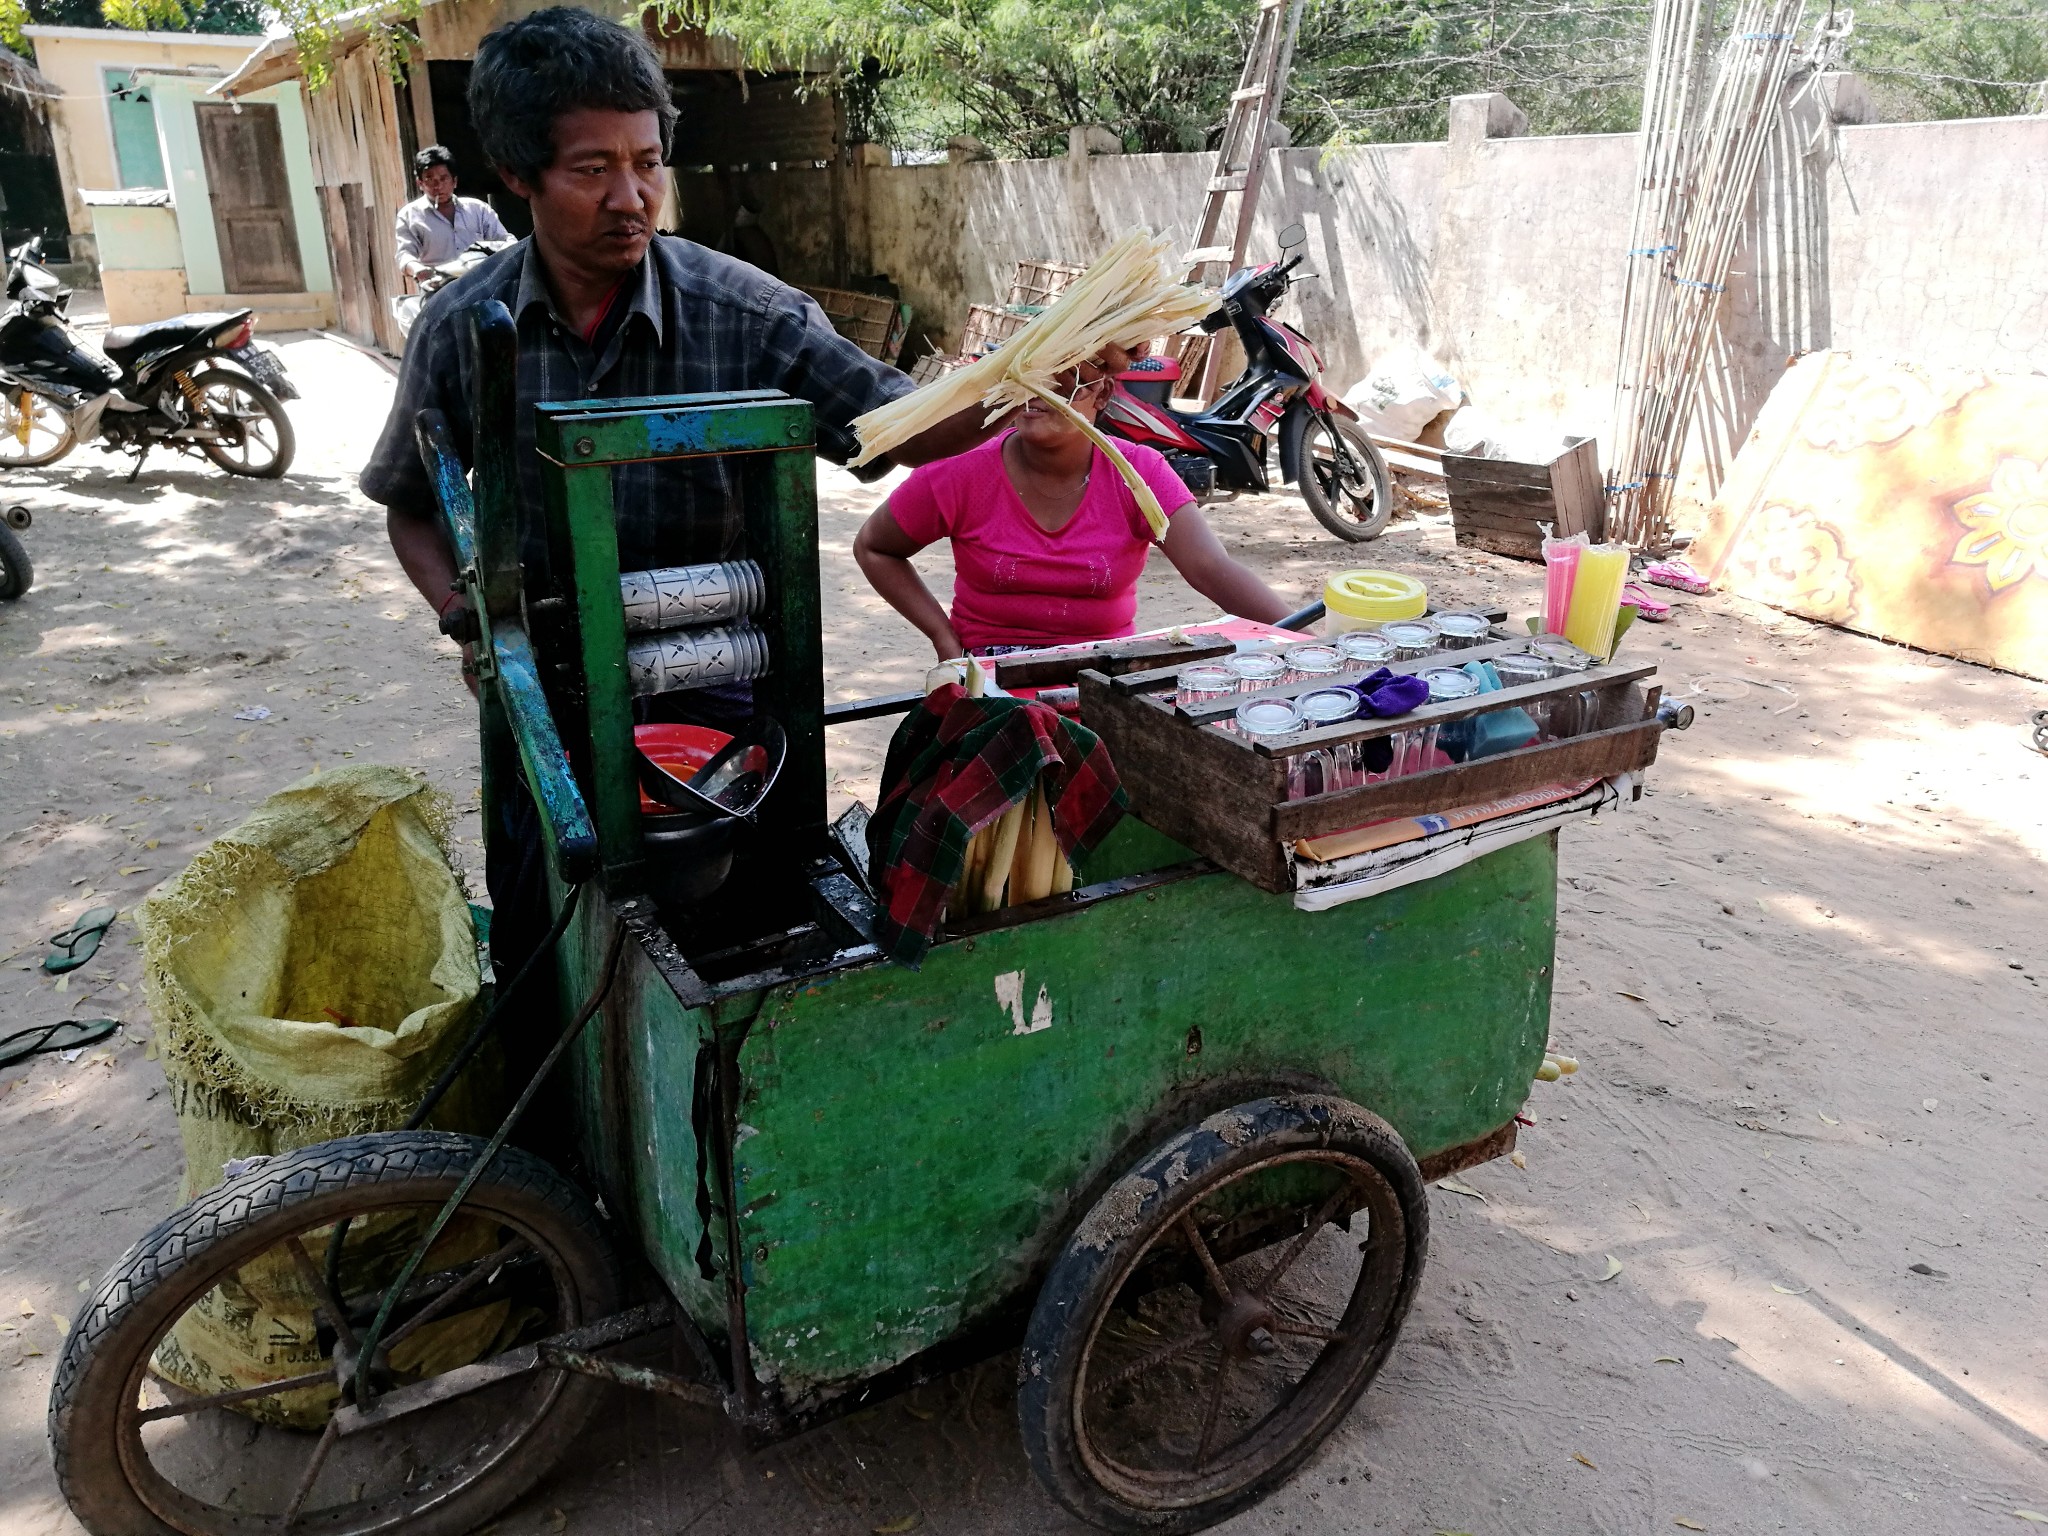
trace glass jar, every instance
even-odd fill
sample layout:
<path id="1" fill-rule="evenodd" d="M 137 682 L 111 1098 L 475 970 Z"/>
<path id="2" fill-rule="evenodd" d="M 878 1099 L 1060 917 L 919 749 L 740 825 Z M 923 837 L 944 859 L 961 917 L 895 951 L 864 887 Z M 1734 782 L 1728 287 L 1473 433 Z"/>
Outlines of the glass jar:
<path id="1" fill-rule="evenodd" d="M 1356 787 L 1364 782 L 1355 742 L 1334 742 L 1297 757 L 1290 765 L 1290 798 L 1304 798 L 1311 795 Z M 1309 730 L 1356 719 L 1361 703 L 1358 693 L 1347 688 L 1328 688 L 1302 695 L 1295 701 Z"/>
<path id="2" fill-rule="evenodd" d="M 1334 682 L 1342 676 L 1344 669 L 1342 657 L 1334 646 L 1319 643 L 1293 646 L 1282 653 L 1289 682 Z"/>
<path id="3" fill-rule="evenodd" d="M 1591 729 L 1597 716 L 1597 695 L 1589 690 L 1557 696 L 1552 702 L 1548 724 L 1552 735 L 1561 738 L 1579 735 Z M 1588 671 L 1596 665 L 1596 658 L 1560 636 L 1544 635 L 1530 641 L 1530 651 L 1551 663 L 1555 677 Z"/>
<path id="4" fill-rule="evenodd" d="M 1434 615 L 1433 619 L 1439 633 L 1441 649 L 1448 650 L 1470 648 L 1486 643 L 1491 637 L 1491 622 L 1482 614 L 1470 612 L 1449 612 Z"/>
<path id="5" fill-rule="evenodd" d="M 1236 691 L 1242 693 L 1256 692 L 1282 683 L 1285 678 L 1286 666 L 1281 656 L 1268 652 L 1246 652 L 1232 655 L 1224 660 L 1223 665 L 1236 680 Z"/>
<path id="6" fill-rule="evenodd" d="M 1176 680 L 1176 706 L 1183 709 L 1232 696 L 1238 691 L 1238 680 L 1230 670 L 1221 665 L 1201 664 L 1183 668 Z"/>
<path id="7" fill-rule="evenodd" d="M 1395 645 L 1396 650 L 1395 661 L 1417 660 L 1435 653 L 1439 648 L 1439 634 L 1434 623 L 1427 618 L 1387 623 L 1381 627 L 1380 634 Z"/>
<path id="8" fill-rule="evenodd" d="M 1371 672 L 1396 660 L 1397 646 L 1383 634 L 1372 631 L 1348 631 L 1337 636 L 1335 642 L 1338 653 L 1349 671 Z"/>

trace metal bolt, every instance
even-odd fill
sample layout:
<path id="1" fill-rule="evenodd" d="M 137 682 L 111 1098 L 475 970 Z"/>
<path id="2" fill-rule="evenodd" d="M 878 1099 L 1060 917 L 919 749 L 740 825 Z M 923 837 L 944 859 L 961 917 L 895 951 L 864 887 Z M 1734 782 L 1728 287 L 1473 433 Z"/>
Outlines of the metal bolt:
<path id="1" fill-rule="evenodd" d="M 594 454 L 596 446 L 593 439 L 589 437 L 581 437 L 576 440 L 573 446 L 576 454 L 580 457 L 589 457 Z"/>
<path id="2" fill-rule="evenodd" d="M 1262 1326 L 1251 1330 L 1246 1339 L 1246 1345 L 1253 1354 L 1261 1356 L 1269 1356 L 1277 1352 L 1279 1346 L 1270 1331 Z"/>
<path id="3" fill-rule="evenodd" d="M 805 431 L 804 424 L 800 421 L 792 420 L 785 431 L 790 441 L 798 441 L 802 439 Z"/>

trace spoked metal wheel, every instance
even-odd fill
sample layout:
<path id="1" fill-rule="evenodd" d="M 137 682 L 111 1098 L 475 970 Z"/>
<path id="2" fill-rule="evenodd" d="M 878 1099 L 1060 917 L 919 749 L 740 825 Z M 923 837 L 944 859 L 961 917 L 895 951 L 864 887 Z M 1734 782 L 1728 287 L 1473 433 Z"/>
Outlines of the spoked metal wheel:
<path id="1" fill-rule="evenodd" d="M 601 1384 L 548 1369 L 513 1372 L 480 1391 L 439 1399 L 433 1387 L 452 1387 L 533 1340 L 611 1312 L 618 1288 L 614 1262 L 588 1203 L 546 1164 L 512 1149 L 501 1152 L 428 1256 L 393 1314 L 373 1375 L 380 1392 L 366 1411 L 349 1395 L 358 1343 L 407 1253 L 484 1145 L 473 1137 L 398 1131 L 319 1144 L 271 1159 L 186 1206 L 144 1237 L 103 1281 L 60 1359 L 49 1418 L 56 1471 L 71 1509 L 94 1536 L 368 1536 L 456 1536 L 487 1521 L 546 1473 L 588 1417 Z M 348 1232 L 330 1269 L 329 1237 L 344 1219 Z M 418 1411 L 378 1418 L 409 1401 Z"/>
<path id="2" fill-rule="evenodd" d="M 68 415 L 53 402 L 26 389 L 0 385 L 0 469 L 37 467 L 63 458 L 76 443 Z"/>
<path id="3" fill-rule="evenodd" d="M 1384 459 L 1363 429 L 1347 418 L 1328 415 L 1311 417 L 1303 431 L 1298 481 L 1304 500 L 1320 523 L 1341 539 L 1356 543 L 1377 537 L 1386 528 L 1392 513 L 1392 491 Z"/>
<path id="4" fill-rule="evenodd" d="M 194 424 L 208 426 L 221 433 L 221 440 L 200 443 L 206 456 L 227 473 L 258 478 L 280 478 L 287 472 L 295 454 L 295 434 L 283 406 L 267 389 L 242 373 L 214 367 L 193 375 L 192 382 L 202 410 L 193 412 Z"/>
<path id="5" fill-rule="evenodd" d="M 1419 1280 L 1427 1247 L 1427 1204 L 1420 1173 L 1395 1132 L 1375 1116 L 1342 1100 L 1303 1096 L 1262 1100 L 1225 1112 L 1159 1147 L 1111 1189 L 1077 1229 L 1040 1293 L 1021 1360 L 1019 1409 L 1027 1453 L 1048 1489 L 1077 1515 L 1107 1529 L 1182 1532 L 1204 1528 L 1263 1496 L 1297 1470 L 1363 1392 L 1392 1347 Z"/>

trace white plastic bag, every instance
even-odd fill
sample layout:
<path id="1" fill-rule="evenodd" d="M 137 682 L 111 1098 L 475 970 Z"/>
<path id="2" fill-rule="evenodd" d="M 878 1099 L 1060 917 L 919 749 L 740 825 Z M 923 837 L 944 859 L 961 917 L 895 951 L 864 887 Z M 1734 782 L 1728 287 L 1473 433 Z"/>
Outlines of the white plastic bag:
<path id="1" fill-rule="evenodd" d="M 1458 407 L 1465 398 L 1462 386 L 1437 363 L 1416 348 L 1382 359 L 1365 379 L 1345 395 L 1345 403 L 1358 413 L 1370 434 L 1411 442 L 1440 412 Z"/>

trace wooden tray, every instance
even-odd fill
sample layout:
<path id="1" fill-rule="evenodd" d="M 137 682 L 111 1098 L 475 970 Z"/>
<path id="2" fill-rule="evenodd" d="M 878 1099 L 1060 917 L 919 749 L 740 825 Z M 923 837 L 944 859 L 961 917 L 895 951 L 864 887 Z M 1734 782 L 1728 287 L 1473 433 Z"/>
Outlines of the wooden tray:
<path id="1" fill-rule="evenodd" d="M 1647 682 L 1655 667 L 1616 665 L 1465 699 L 1426 705 L 1397 718 L 1352 721 L 1257 743 L 1207 726 L 1250 697 L 1290 697 L 1327 684 L 1290 683 L 1205 708 L 1180 710 L 1171 697 L 1177 668 L 1112 677 L 1094 670 L 1079 675 L 1081 720 L 1103 737 L 1139 818 L 1265 891 L 1293 890 L 1293 841 L 1378 821 L 1480 804 L 1529 789 L 1638 771 L 1654 763 L 1663 726 L 1655 717 L 1661 689 Z M 1286 799 L 1289 757 L 1327 743 L 1364 740 L 1583 691 L 1597 694 L 1596 726 L 1589 732 L 1431 771 L 1293 801 Z M 1394 671 L 1415 672 L 1523 649 L 1522 641 L 1504 641 L 1396 665 Z"/>

